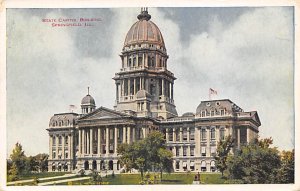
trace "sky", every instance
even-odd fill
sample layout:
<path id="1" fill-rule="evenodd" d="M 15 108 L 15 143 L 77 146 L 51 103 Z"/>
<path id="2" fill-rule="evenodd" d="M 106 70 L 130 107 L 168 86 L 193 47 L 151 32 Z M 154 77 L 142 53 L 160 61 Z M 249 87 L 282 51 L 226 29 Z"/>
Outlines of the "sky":
<path id="1" fill-rule="evenodd" d="M 252 7 L 178 8 L 148 8 L 151 19 L 161 30 L 169 57 L 168 68 L 177 78 L 174 87 L 174 97 L 177 110 L 180 115 L 186 112 L 194 112 L 201 101 L 208 100 L 208 91 L 211 87 L 219 93 L 212 99 L 230 99 L 246 111 L 257 111 L 262 123 L 259 134 L 261 138 L 272 137 L 275 145 L 281 150 L 294 148 L 294 37 L 294 9 L 290 7 Z M 90 93 L 95 99 L 97 107 L 103 106 L 109 108 L 113 108 L 115 101 L 115 87 L 112 78 L 121 69 L 121 62 L 120 55 L 126 35 L 133 23 L 137 21 L 136 16 L 140 13 L 140 8 L 123 8 L 101 9 L 92 8 L 88 9 L 7 9 L 7 61 L 6 65 L 7 115 L 7 157 L 17 141 L 22 144 L 26 155 L 35 155 L 39 153 L 48 153 L 48 134 L 47 130 L 51 116 L 56 113 L 69 112 L 69 105 L 76 105 L 79 113 L 81 99 L 87 94 L 87 87 L 90 86 Z M 87 27 L 52 27 L 50 23 L 41 21 L 45 19 L 58 19 L 61 18 L 68 19 L 91 18 L 100 18 L 100 21 L 92 22 L 93 26 Z"/>

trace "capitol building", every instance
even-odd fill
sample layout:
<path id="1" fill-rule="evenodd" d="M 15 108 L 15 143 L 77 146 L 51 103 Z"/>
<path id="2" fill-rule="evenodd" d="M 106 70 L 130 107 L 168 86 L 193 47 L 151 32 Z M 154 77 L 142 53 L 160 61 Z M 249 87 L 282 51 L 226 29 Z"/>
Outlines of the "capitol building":
<path id="1" fill-rule="evenodd" d="M 115 82 L 115 93 L 116 100 L 114 108 L 97 107 L 94 98 L 88 93 L 81 101 L 81 113 L 70 112 L 54 114 L 51 118 L 47 130 L 49 134 L 49 148 L 48 171 L 71 171 L 77 169 L 84 169 L 107 170 L 118 172 L 123 168 L 118 159 L 117 146 L 122 143 L 131 143 L 145 138 L 152 131 L 159 131 L 163 133 L 166 141 L 166 146 L 173 154 L 173 172 L 193 171 L 198 172 L 216 172 L 215 159 L 218 141 L 224 140 L 226 136 L 232 135 L 235 141 L 234 151 L 258 136 L 260 121 L 256 111 L 246 112 L 229 99 L 213 100 L 202 101 L 195 106 L 195 112 L 188 112 L 179 116 L 176 110 L 174 95 L 174 84 L 176 77 L 168 68 L 168 55 L 163 36 L 157 25 L 152 21 L 147 9 L 142 9 L 137 21 L 131 26 L 126 36 L 120 57 L 120 69 L 113 78 Z"/>

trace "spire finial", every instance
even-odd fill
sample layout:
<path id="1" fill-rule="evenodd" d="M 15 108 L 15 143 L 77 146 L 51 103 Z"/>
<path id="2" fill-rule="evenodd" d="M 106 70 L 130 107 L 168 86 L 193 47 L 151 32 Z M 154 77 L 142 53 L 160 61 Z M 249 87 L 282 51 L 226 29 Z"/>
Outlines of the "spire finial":
<path id="1" fill-rule="evenodd" d="M 89 88 L 91 87 L 87 87 L 88 89 L 88 96 L 89 94 Z"/>
<path id="2" fill-rule="evenodd" d="M 146 7 L 142 7 L 141 9 L 141 13 L 136 17 L 140 20 L 147 20 L 147 21 L 151 19 L 151 15 L 149 14 L 148 13 L 148 8 Z"/>

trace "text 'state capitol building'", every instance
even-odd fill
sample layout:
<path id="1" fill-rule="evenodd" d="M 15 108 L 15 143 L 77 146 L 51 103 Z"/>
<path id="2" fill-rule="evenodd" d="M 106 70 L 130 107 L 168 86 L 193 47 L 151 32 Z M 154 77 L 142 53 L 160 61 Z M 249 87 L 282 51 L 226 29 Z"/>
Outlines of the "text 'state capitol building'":
<path id="1" fill-rule="evenodd" d="M 150 19 L 147 9 L 142 9 L 137 22 L 133 24 L 127 33 L 121 55 L 121 68 L 114 78 L 116 86 L 116 104 L 113 110 L 103 107 L 97 108 L 95 101 L 89 93 L 81 100 L 81 114 L 73 113 L 65 113 L 55 114 L 51 118 L 49 124 L 49 157 L 48 164 L 49 171 L 70 171 L 76 169 L 112 170 L 118 172 L 122 167 L 118 161 L 117 148 L 118 144 L 135 142 L 146 137 L 152 130 L 159 130 L 165 135 L 166 145 L 173 153 L 173 167 L 175 172 L 192 171 L 206 171 L 211 172 L 216 171 L 214 158 L 216 154 L 217 142 L 223 139 L 228 135 L 232 135 L 235 140 L 235 149 L 255 138 L 258 134 L 258 128 L 261 124 L 256 111 L 246 112 L 234 103 L 228 99 L 202 101 L 198 106 L 195 113 L 191 112 L 184 113 L 182 116 L 178 116 L 174 100 L 174 82 L 176 78 L 172 72 L 167 69 L 168 57 L 163 37 L 158 27 Z"/>

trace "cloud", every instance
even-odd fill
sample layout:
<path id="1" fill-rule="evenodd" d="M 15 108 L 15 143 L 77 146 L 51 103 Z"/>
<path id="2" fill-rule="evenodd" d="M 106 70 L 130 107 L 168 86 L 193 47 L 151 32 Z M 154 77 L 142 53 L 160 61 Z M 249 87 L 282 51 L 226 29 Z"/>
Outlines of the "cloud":
<path id="1" fill-rule="evenodd" d="M 8 150 L 9 154 L 15 142 L 20 141 L 28 154 L 35 154 L 41 152 L 48 152 L 48 137 L 46 129 L 50 118 L 54 113 L 67 112 L 69 104 L 75 104 L 79 109 L 81 99 L 85 96 L 87 86 L 91 87 L 91 95 L 95 98 L 97 106 L 113 107 L 115 99 L 115 87 L 112 78 L 121 66 L 120 55 L 126 34 L 133 23 L 137 21 L 138 8 L 124 9 L 115 9 L 106 10 L 92 9 L 85 10 L 57 9 L 41 11 L 13 9 L 8 9 L 7 96 L 7 114 Z M 168 67 L 178 78 L 175 82 L 175 103 L 180 114 L 189 111 L 195 112 L 196 108 L 200 101 L 208 99 L 208 91 L 210 87 L 218 90 L 220 98 L 229 98 L 247 111 L 252 110 L 257 110 L 262 121 L 261 136 L 266 137 L 272 136 L 276 145 L 284 149 L 293 147 L 294 128 L 293 123 L 293 32 L 292 13 L 291 9 L 281 8 L 258 8 L 240 12 L 236 18 L 229 15 L 231 21 L 224 17 L 212 12 L 207 11 L 211 19 L 204 24 L 197 22 L 193 24 L 193 31 L 189 33 L 183 22 L 178 22 L 173 18 L 178 18 L 177 9 L 171 9 L 167 12 L 162 9 L 151 8 L 152 21 L 157 24 L 163 35 L 169 56 Z M 41 18 L 62 17 L 73 17 L 77 15 L 90 16 L 95 15 L 101 17 L 103 21 L 92 29 L 70 28 L 52 28 L 40 22 Z M 181 39 L 190 39 L 184 43 Z M 190 37 L 182 38 L 182 34 Z M 284 129 L 285 135 L 281 136 Z"/>

